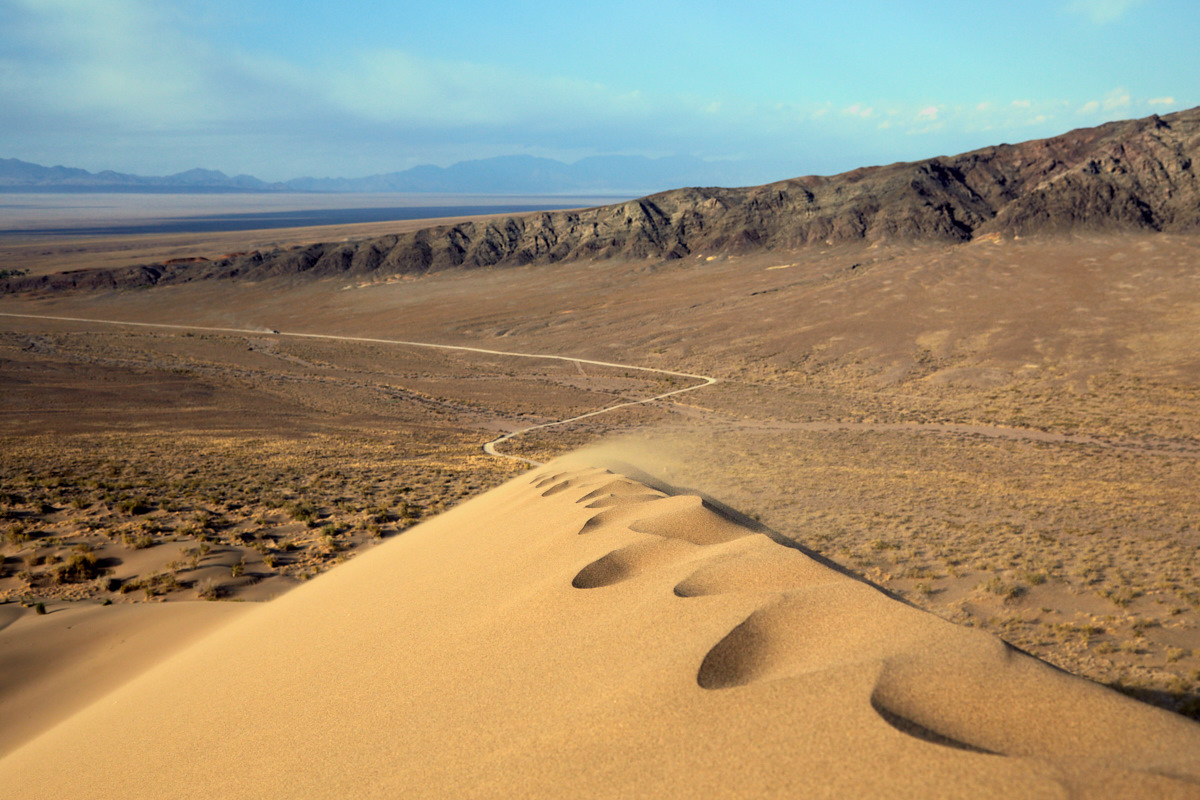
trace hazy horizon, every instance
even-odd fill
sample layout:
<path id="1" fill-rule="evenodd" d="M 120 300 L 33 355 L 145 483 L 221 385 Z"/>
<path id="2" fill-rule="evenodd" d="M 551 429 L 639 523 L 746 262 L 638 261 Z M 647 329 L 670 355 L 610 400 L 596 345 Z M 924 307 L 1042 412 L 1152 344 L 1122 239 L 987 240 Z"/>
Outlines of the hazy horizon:
<path id="1" fill-rule="evenodd" d="M 617 2 L 599 19 L 593 11 L 520 2 L 504 5 L 461 3 L 450 27 L 442 9 L 268 2 L 250 8 L 230 2 L 119 0 L 0 0 L 0 103 L 5 109 L 0 154 L 32 163 L 165 176 L 198 167 L 277 181 L 306 176 L 351 178 L 509 155 L 533 155 L 570 164 L 594 155 L 687 156 L 734 167 L 733 184 L 750 184 L 804 174 L 823 174 L 1049 136 L 1076 128 L 1200 105 L 1200 81 L 1191 54 L 1200 30 L 1200 14 L 1193 5 L 1169 0 L 1066 0 L 1011 3 L 1002 10 L 947 2 L 895 3 L 862 0 L 834 7 L 761 2 L 732 9 Z"/>

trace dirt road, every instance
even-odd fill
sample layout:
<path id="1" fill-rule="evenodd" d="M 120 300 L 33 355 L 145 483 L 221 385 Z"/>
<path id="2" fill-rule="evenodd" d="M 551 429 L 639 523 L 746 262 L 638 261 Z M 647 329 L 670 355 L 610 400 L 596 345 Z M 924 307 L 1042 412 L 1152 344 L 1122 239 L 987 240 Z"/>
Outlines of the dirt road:
<path id="1" fill-rule="evenodd" d="M 464 346 L 367 337 L 278 331 L 270 328 L 235 328 L 137 322 L 119 320 L 8 313 L 0 313 L 4 317 L 32 319 L 205 332 L 261 335 L 266 334 L 285 337 L 378 344 L 474 353 L 519 358 L 562 361 L 572 363 L 581 368 L 585 365 L 600 366 L 668 376 L 700 381 L 693 385 L 663 393 L 647 398 L 619 403 L 569 418 L 522 428 L 505 434 L 483 444 L 482 449 L 490 455 L 539 466 L 541 462 L 497 451 L 497 446 L 511 439 L 531 431 L 565 424 L 628 407 L 650 403 L 715 384 L 719 380 L 713 377 L 635 365 L 608 362 L 563 355 L 513 352 Z"/>

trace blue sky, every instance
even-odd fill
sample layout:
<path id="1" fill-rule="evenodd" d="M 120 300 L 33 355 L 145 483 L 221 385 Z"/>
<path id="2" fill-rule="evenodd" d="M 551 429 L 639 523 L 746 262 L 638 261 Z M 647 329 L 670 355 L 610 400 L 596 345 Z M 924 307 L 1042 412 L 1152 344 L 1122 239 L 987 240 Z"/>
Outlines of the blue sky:
<path id="1" fill-rule="evenodd" d="M 352 177 L 497 155 L 528 154 L 569 161 L 602 154 L 683 155 L 740 162 L 747 183 L 960 152 L 989 144 L 1045 137 L 1077 127 L 1200 106 L 1200 5 L 1193 0 L 1052 0 L 996 2 L 784 2 L 748 0 L 742 4 L 615 0 L 605 3 L 457 2 L 452 13 L 434 3 L 286 0 L 0 0 L 0 158 L 159 175 L 200 166 L 272 180 L 307 175 Z"/>

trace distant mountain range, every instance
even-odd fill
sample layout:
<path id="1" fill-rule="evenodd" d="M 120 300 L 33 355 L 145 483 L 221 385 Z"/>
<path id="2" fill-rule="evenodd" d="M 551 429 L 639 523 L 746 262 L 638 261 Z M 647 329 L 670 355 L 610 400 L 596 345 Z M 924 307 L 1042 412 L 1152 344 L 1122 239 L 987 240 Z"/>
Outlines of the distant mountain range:
<path id="1" fill-rule="evenodd" d="M 1076 232 L 1200 232 L 1200 107 L 1166 116 L 1116 122 L 1015 145 L 1002 144 L 954 156 L 859 169 L 829 177 L 809 176 L 748 188 L 682 188 L 598 208 L 498 216 L 352 242 L 328 242 L 285 250 L 229 256 L 199 263 L 174 263 L 12 278 L 0 282 L 0 292 L 145 286 L 210 279 L 256 279 L 285 275 L 330 276 L 380 274 L 418 275 L 446 269 L 518 265 L 589 259 L 673 259 L 699 253 L 734 253 L 858 242 L 939 242 L 951 244 L 981 239 Z"/>
<path id="2" fill-rule="evenodd" d="M 247 174 L 230 177 L 219 171 L 196 169 L 167 176 L 142 176 L 116 172 L 109 170 L 94 173 L 78 168 L 59 166 L 47 167 L 14 159 L 0 159 L 0 192 L 144 192 L 149 193 L 186 192 L 214 192 L 229 191 L 238 192 L 287 191 L 284 184 L 269 184 Z"/>
<path id="3" fill-rule="evenodd" d="M 0 192 L 120 192 L 143 193 L 295 192 L 494 194 L 559 194 L 609 192 L 627 195 L 649 193 L 686 185 L 727 185 L 738 182 L 745 165 L 705 161 L 693 157 L 681 156 L 652 159 L 638 156 L 602 156 L 586 158 L 571 164 L 529 156 L 504 156 L 456 163 L 449 167 L 425 165 L 403 171 L 357 178 L 323 178 L 303 177 L 271 184 L 249 175 L 229 176 L 219 171 L 198 168 L 166 176 L 143 176 L 106 170 L 96 173 L 64 166 L 47 167 L 14 159 L 0 159 Z"/>

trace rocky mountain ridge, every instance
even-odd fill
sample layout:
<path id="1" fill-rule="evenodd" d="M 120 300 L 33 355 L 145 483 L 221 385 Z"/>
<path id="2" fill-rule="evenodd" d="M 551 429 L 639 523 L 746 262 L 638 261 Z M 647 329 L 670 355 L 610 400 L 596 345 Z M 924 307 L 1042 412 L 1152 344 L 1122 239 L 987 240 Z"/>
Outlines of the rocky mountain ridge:
<path id="1" fill-rule="evenodd" d="M 9 280 L 8 290 L 148 285 L 218 278 L 262 278 L 279 275 L 418 274 L 453 268 L 479 268 L 584 259 L 627 258 L 673 259 L 693 254 L 793 248 L 818 243 L 909 241 L 964 242 L 987 234 L 1018 235 L 1080 231 L 1129 231 L 1200 232 L 1200 179 L 1194 162 L 1200 146 L 1199 108 L 1164 116 L 1109 123 L 1047 139 L 989 147 L 955 156 L 860 169 L 831 177 L 809 176 L 744 189 L 688 188 L 664 192 L 624 203 L 578 211 L 532 213 L 436 227 L 357 242 L 318 244 L 286 251 L 249 254 L 196 263 L 166 264 Z"/>

